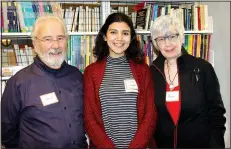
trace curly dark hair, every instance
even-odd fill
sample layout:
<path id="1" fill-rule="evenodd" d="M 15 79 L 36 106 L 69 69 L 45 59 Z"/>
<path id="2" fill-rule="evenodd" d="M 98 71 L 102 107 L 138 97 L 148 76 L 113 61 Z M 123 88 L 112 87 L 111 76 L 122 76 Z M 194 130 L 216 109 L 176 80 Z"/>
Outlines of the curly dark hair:
<path id="1" fill-rule="evenodd" d="M 120 12 L 116 13 L 113 13 L 108 16 L 104 24 L 101 28 L 95 40 L 95 46 L 93 49 L 93 53 L 97 60 L 98 61 L 102 60 L 105 56 L 109 55 L 109 48 L 106 41 L 104 40 L 104 36 L 106 36 L 107 31 L 109 27 L 109 25 L 115 22 L 124 22 L 130 27 L 131 33 L 131 41 L 129 46 L 125 52 L 125 55 L 128 59 L 132 59 L 135 63 L 143 63 L 144 61 L 144 55 L 143 51 L 139 48 L 139 42 L 137 39 L 136 33 L 131 19 L 125 14 Z"/>

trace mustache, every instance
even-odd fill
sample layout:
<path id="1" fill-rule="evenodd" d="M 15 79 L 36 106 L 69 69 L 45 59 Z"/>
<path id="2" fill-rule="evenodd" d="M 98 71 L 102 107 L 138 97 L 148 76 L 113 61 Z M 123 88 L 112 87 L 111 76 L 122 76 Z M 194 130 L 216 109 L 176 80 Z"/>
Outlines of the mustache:
<path id="1" fill-rule="evenodd" d="M 61 53 L 62 55 L 63 51 L 59 49 L 50 49 L 48 52 L 48 54 L 57 54 Z"/>

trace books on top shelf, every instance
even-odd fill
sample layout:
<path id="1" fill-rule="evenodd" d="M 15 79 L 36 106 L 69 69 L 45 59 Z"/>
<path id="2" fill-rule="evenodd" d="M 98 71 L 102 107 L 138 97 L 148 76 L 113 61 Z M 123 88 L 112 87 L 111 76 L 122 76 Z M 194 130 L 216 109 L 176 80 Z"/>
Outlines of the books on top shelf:
<path id="1" fill-rule="evenodd" d="M 173 2 L 157 2 L 147 1 L 143 7 L 141 7 L 140 3 L 139 3 L 134 6 L 126 5 L 113 8 L 111 6 L 111 12 L 126 12 L 122 10 L 131 10 L 127 12 L 128 14 L 131 18 L 136 29 L 141 30 L 149 30 L 154 20 L 158 17 L 162 15 L 169 15 L 174 17 L 180 20 L 180 21 L 184 26 L 186 31 L 212 31 L 213 29 L 213 25 L 212 27 L 213 22 L 212 18 L 213 17 L 208 15 L 208 5 L 203 4 L 199 3 L 191 3 L 187 4 L 183 3 L 174 4 Z M 139 7 L 135 7 L 138 6 L 139 4 Z M 131 7 L 133 8 L 128 8 Z"/>
<path id="2" fill-rule="evenodd" d="M 69 32 L 95 32 L 99 31 L 100 27 L 99 7 L 91 7 L 85 6 L 85 8 L 82 6 L 77 6 L 74 8 L 70 7 L 68 8 L 64 8 L 62 9 L 63 17 L 64 18 L 67 25 L 67 28 Z"/>
<path id="3" fill-rule="evenodd" d="M 40 1 L 26 1 L 18 2 L 20 1 L 14 2 L 2 2 L 2 6 L 1 11 L 3 15 L 2 14 L 2 19 L 1 28 L 3 33 L 20 32 L 31 32 L 34 23 L 37 17 L 44 14 L 50 14 L 52 13 L 58 16 L 63 18 L 67 26 L 68 31 L 71 32 L 94 32 L 99 31 L 100 25 L 100 12 L 99 8 L 100 8 L 98 5 L 94 6 L 84 6 L 80 4 L 77 6 L 62 7 L 60 3 L 51 1 L 49 2 L 42 1 L 38 0 Z"/>
<path id="4" fill-rule="evenodd" d="M 4 1 L 6 2 L 2 2 L 2 8 L 3 20 L 2 20 L 4 25 L 3 26 L 2 31 L 5 32 L 30 32 L 35 21 L 35 20 L 39 14 L 46 13 L 52 13 L 51 5 L 44 2 L 43 1 L 42 5 L 40 1 L 36 2 L 26 1 L 18 2 L 20 1 L 15 2 L 11 1 L 12 2 L 8 2 Z"/>
<path id="5" fill-rule="evenodd" d="M 53 13 L 63 18 L 67 24 L 67 28 L 69 32 L 95 32 L 99 31 L 100 27 L 100 5 L 96 4 L 89 5 L 81 4 L 76 4 L 73 1 L 73 5 L 65 5 L 65 3 L 60 3 L 51 1 L 47 2 L 39 0 L 31 2 L 30 1 L 16 2 L 2 2 L 2 20 L 1 27 L 3 33 L 14 32 L 30 32 L 35 20 L 39 15 Z M 213 30 L 212 22 L 213 23 L 212 17 L 208 15 L 208 5 L 202 4 L 198 2 L 196 3 L 185 4 L 183 3 L 174 4 L 173 2 L 157 2 L 147 1 L 142 9 L 140 6 L 139 9 L 134 9 L 138 4 L 131 5 L 111 6 L 111 13 L 116 12 L 123 12 L 131 17 L 134 26 L 139 30 L 143 30 L 148 31 L 152 23 L 158 16 L 163 15 L 170 15 L 179 19 L 184 25 L 186 31 L 192 31 Z"/>

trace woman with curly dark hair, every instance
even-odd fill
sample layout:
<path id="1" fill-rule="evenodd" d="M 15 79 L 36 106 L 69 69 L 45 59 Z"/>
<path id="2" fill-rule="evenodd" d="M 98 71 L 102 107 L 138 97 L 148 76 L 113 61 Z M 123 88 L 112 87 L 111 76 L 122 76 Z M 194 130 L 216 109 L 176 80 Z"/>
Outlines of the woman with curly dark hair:
<path id="1" fill-rule="evenodd" d="M 152 148 L 156 146 L 152 136 L 155 128 L 156 120 L 156 111 L 153 99 L 154 95 L 153 83 L 148 65 L 144 61 L 144 55 L 138 44 L 135 31 L 131 20 L 128 16 L 122 13 L 114 13 L 109 15 L 99 32 L 96 38 L 94 52 L 97 61 L 86 68 L 84 74 L 84 115 L 86 131 L 89 137 L 91 147 L 104 148 Z"/>

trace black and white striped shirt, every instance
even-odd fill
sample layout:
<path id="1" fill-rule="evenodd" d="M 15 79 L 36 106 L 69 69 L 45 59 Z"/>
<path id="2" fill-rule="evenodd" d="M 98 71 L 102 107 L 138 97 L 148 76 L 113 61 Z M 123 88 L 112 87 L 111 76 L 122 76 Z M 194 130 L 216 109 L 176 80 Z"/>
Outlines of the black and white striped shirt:
<path id="1" fill-rule="evenodd" d="M 124 56 L 117 58 L 113 58 L 109 56 L 107 58 L 107 62 L 103 79 L 100 88 L 99 92 L 101 104 L 102 116 L 106 133 L 116 146 L 116 148 L 127 148 L 129 144 L 132 140 L 136 132 L 137 128 L 137 92 L 125 92 L 124 79 L 134 79 L 131 71 L 129 63 L 126 57 Z"/>

